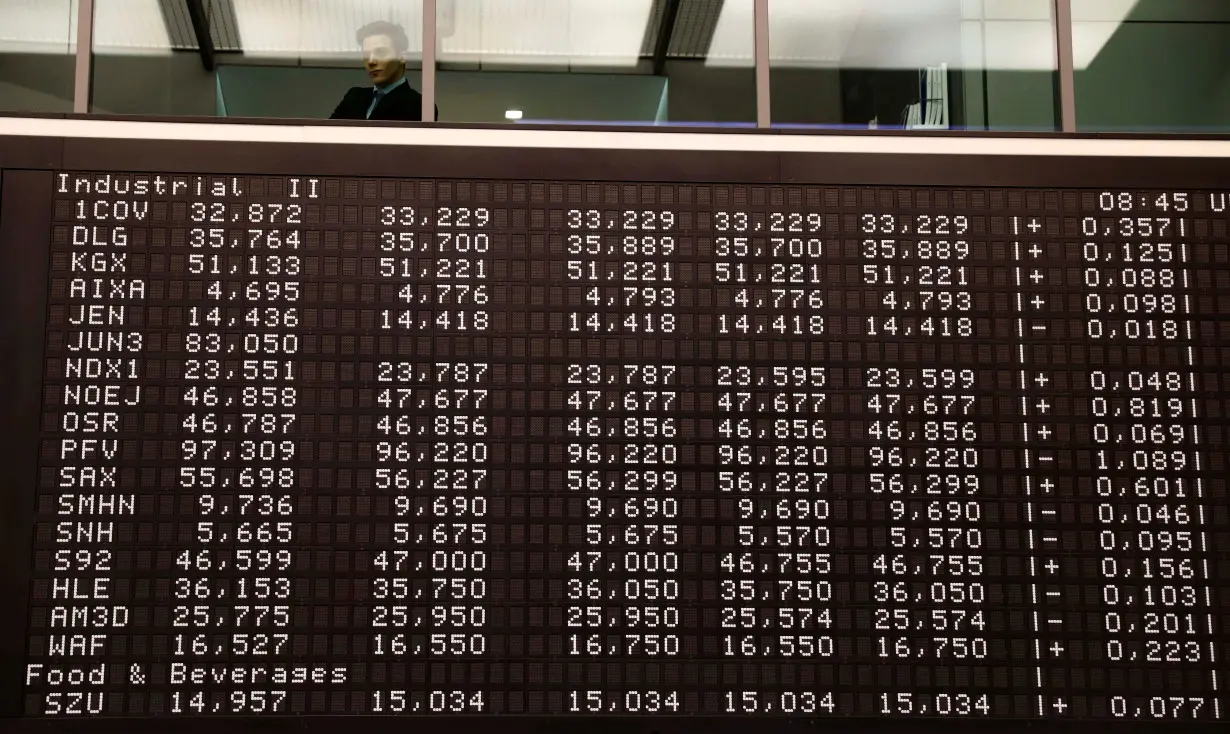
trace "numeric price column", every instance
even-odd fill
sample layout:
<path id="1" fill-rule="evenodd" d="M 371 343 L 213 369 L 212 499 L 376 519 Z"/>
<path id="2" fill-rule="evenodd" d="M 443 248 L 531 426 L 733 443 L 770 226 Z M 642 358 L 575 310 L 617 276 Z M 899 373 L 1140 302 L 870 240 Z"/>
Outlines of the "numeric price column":
<path id="1" fill-rule="evenodd" d="M 507 653 L 508 636 L 492 631 L 493 571 L 493 518 L 486 514 L 491 494 L 504 488 L 492 481 L 492 463 L 505 455 L 505 446 L 496 444 L 491 436 L 492 378 L 488 333 L 493 321 L 488 301 L 494 269 L 491 228 L 495 224 L 492 209 L 481 203 L 472 203 L 472 185 L 437 180 L 435 207 L 428 212 L 433 261 L 426 278 L 436 292 L 433 321 L 418 327 L 433 334 L 435 344 L 429 369 L 434 393 L 429 461 L 436 470 L 470 477 L 466 491 L 453 496 L 454 507 L 464 507 L 457 499 L 468 501 L 465 511 L 448 517 L 433 516 L 426 541 L 430 574 L 428 655 L 432 658 L 426 710 L 435 713 L 474 713 L 486 711 L 491 693 L 468 678 L 471 670 L 490 668 L 487 662 Z"/>
<path id="2" fill-rule="evenodd" d="M 848 558 L 836 553 L 843 533 L 832 525 L 847 516 L 844 498 L 835 495 L 829 439 L 829 370 L 818 342 L 828 334 L 824 286 L 830 284 L 834 269 L 826 262 L 825 221 L 819 211 L 806 211 L 801 189 L 716 189 L 708 253 L 714 258 L 715 304 L 719 309 L 712 323 L 716 361 L 708 388 L 714 390 L 717 510 L 722 523 L 718 561 L 718 620 L 723 688 L 707 695 L 706 703 L 725 713 L 824 715 L 839 712 L 840 703 L 832 687 L 838 679 L 838 663 L 851 647 L 832 632 L 840 621 L 835 602 L 849 595 L 846 582 L 831 580 L 847 566 Z"/>
<path id="3" fill-rule="evenodd" d="M 1203 417 L 1196 394 L 1198 373 L 1193 324 L 1192 218 L 1207 213 L 1206 203 L 1185 192 L 1085 191 L 1067 196 L 1065 235 L 1070 239 L 1065 252 L 1072 260 L 1079 251 L 1084 291 L 1079 311 L 1089 354 L 1087 372 L 1074 376 L 1081 382 L 1080 407 L 1088 411 L 1088 424 L 1079 428 L 1078 445 L 1087 446 L 1091 474 L 1078 484 L 1083 520 L 1096 526 L 1098 557 L 1083 559 L 1082 577 L 1098 580 L 1099 596 L 1085 601 L 1097 611 L 1099 639 L 1085 644 L 1083 654 L 1104 671 L 1085 705 L 1093 716 L 1161 720 L 1209 720 L 1221 717 L 1211 577 Z"/>
<path id="4" fill-rule="evenodd" d="M 376 332 L 375 360 L 361 369 L 361 377 L 371 380 L 373 391 L 360 391 L 360 406 L 372 412 L 360 418 L 361 436 L 371 439 L 374 545 L 369 551 L 367 588 L 370 670 L 371 688 L 365 711 L 378 714 L 411 714 L 426 711 L 427 659 L 429 550 L 424 542 L 432 520 L 451 515 L 451 504 L 424 507 L 423 493 L 451 489 L 450 476 L 443 469 L 437 477 L 427 457 L 435 403 L 431 365 L 433 345 L 429 336 L 437 294 L 432 277 L 431 236 L 433 187 L 430 182 L 381 181 L 379 204 L 364 209 L 364 223 L 378 227 L 363 239 L 364 265 L 361 273 L 376 280 L 376 308 L 367 326 Z"/>
<path id="5" fill-rule="evenodd" d="M 1005 636 L 1008 552 L 1015 550 L 1001 528 L 1006 511 L 993 473 L 998 459 L 987 444 L 995 438 L 996 424 L 978 420 L 995 413 L 988 391 L 993 385 L 992 357 L 978 346 L 994 337 L 989 259 L 979 192 L 940 189 L 882 190 L 857 191 L 858 213 L 845 213 L 842 230 L 859 238 L 846 244 L 847 255 L 856 255 L 865 311 L 846 321 L 848 339 L 862 341 L 864 363 L 857 373 L 865 447 L 861 447 L 871 527 L 870 583 L 856 584 L 858 602 L 868 605 L 870 639 L 860 640 L 862 657 L 876 661 L 873 705 L 865 694 L 861 711 L 893 716 L 983 717 L 1011 711 L 1011 647 Z M 855 203 L 855 192 L 848 192 L 847 205 Z"/>
<path id="6" fill-rule="evenodd" d="M 554 461 L 562 460 L 567 491 L 567 544 L 562 560 L 563 624 L 565 633 L 558 649 L 585 674 L 584 686 L 569 690 L 564 705 L 569 713 L 605 712 L 619 694 L 595 662 L 621 654 L 622 642 L 613 632 L 620 620 L 616 582 L 610 576 L 618 569 L 611 546 L 619 541 L 621 526 L 615 518 L 618 493 L 629 490 L 621 481 L 618 440 L 622 433 L 619 421 L 622 380 L 617 366 L 606 363 L 619 355 L 619 341 L 609 336 L 622 328 L 622 271 L 617 270 L 620 249 L 615 212 L 597 208 L 603 200 L 601 185 L 593 184 L 581 188 L 570 187 L 569 208 L 563 211 L 563 261 L 555 265 L 568 284 L 563 327 L 570 338 L 569 361 L 554 371 L 564 389 L 561 415 L 553 433 L 566 435 L 566 444 L 552 448 Z"/>
<path id="7" fill-rule="evenodd" d="M 237 683 L 233 671 L 248 671 L 253 661 L 285 660 L 292 652 L 292 599 L 304 593 L 293 577 L 297 482 L 300 335 L 296 332 L 305 271 L 300 228 L 305 220 L 303 203 L 287 203 L 283 180 L 229 178 L 228 201 L 188 201 L 186 259 L 190 298 L 182 336 L 184 399 L 194 413 L 185 416 L 180 443 L 181 484 L 198 519 L 190 533 L 181 528 L 180 541 L 190 548 L 176 557 L 177 576 L 172 592 L 177 604 L 191 608 L 191 614 L 178 618 L 173 654 L 185 656 L 180 681 L 191 685 L 173 695 L 176 712 L 187 714 L 266 714 L 291 712 L 291 690 L 269 678 Z M 210 610 L 211 624 L 196 626 L 202 609 Z M 229 677 L 205 675 L 206 671 L 232 671 Z M 195 686 L 206 683 L 202 701 Z"/>
<path id="8" fill-rule="evenodd" d="M 602 184 L 566 185 L 568 208 L 555 215 L 555 226 L 562 228 L 563 274 L 569 281 L 566 315 L 561 324 L 568 334 L 568 361 L 559 377 L 567 389 L 562 404 L 567 441 L 567 516 L 578 523 L 568 530 L 571 547 L 565 559 L 566 633 L 562 652 L 582 663 L 569 667 L 584 674 L 583 684 L 568 689 L 563 709 L 570 712 L 617 713 L 674 713 L 684 708 L 678 657 L 697 646 L 680 603 L 688 597 L 687 573 L 695 568 L 697 558 L 683 549 L 695 528 L 679 525 L 685 502 L 677 494 L 688 480 L 689 447 L 680 443 L 681 370 L 676 363 L 675 334 L 688 331 L 693 315 L 679 312 L 685 294 L 680 257 L 692 241 L 683 235 L 692 216 L 674 211 L 680 202 L 673 187 Z M 623 660 L 617 668 L 589 664 L 598 656 Z"/>

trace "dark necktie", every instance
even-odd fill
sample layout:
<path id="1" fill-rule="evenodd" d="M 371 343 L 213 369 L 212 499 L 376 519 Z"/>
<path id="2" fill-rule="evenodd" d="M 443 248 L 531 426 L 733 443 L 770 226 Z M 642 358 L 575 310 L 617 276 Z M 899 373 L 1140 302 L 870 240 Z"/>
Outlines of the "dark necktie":
<path id="1" fill-rule="evenodd" d="M 369 119 L 383 97 L 386 93 L 385 91 L 378 89 L 374 90 L 373 98 L 368 110 L 367 117 Z"/>

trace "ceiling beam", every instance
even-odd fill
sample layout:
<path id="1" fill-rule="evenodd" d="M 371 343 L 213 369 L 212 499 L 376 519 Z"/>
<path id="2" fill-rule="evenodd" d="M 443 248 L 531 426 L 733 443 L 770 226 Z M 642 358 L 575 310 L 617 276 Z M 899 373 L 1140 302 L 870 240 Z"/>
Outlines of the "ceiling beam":
<path id="1" fill-rule="evenodd" d="M 660 25 L 654 49 L 652 65 L 654 75 L 660 76 L 664 73 L 666 57 L 674 31 L 683 0 L 666 0 Z"/>
<path id="2" fill-rule="evenodd" d="M 215 71 L 215 51 L 209 26 L 208 15 L 204 6 L 203 0 L 185 0 L 203 66 L 206 71 Z"/>

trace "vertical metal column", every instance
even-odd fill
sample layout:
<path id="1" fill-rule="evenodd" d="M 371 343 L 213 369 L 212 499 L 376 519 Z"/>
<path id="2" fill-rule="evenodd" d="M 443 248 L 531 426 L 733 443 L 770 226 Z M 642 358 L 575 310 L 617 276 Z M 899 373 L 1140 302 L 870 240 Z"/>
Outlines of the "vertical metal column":
<path id="1" fill-rule="evenodd" d="M 1076 132 L 1077 128 L 1075 84 L 1074 79 L 1074 47 L 1072 17 L 1072 0 L 1053 0 L 1054 17 L 1056 37 L 1058 83 L 1058 100 L 1062 132 Z"/>
<path id="2" fill-rule="evenodd" d="M 421 119 L 425 122 L 435 122 L 436 92 L 436 61 L 437 39 L 437 0 L 422 0 L 423 11 L 422 26 L 422 64 L 421 85 L 422 107 Z"/>
<path id="3" fill-rule="evenodd" d="M 204 0 L 185 0 L 188 12 L 204 70 L 212 72 L 216 69 L 215 54 L 209 23 L 208 10 L 204 4 Z"/>
<path id="4" fill-rule="evenodd" d="M 87 114 L 90 110 L 92 94 L 92 47 L 94 24 L 94 0 L 78 0 L 78 5 L 73 102 L 73 112 L 79 114 Z"/>
<path id="5" fill-rule="evenodd" d="M 754 45 L 755 77 L 757 104 L 757 128 L 770 128 L 771 117 L 770 66 L 769 0 L 754 0 Z"/>

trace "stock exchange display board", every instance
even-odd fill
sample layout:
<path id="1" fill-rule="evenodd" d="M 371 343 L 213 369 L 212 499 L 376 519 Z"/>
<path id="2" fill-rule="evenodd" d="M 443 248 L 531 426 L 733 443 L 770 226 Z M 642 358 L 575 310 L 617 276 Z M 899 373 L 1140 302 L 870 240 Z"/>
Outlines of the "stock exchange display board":
<path id="1" fill-rule="evenodd" d="M 696 726 L 695 716 L 788 727 L 791 719 L 1112 721 L 1214 724 L 1230 715 L 1230 527 L 1226 439 L 1230 394 L 1230 189 L 1221 160 L 923 156 L 562 150 L 381 149 L 357 162 L 313 145 L 62 140 L 59 164 L 5 169 L 0 231 L 7 328 L 5 524 L 5 714 L 46 720 L 189 719 L 311 717 L 366 715 L 402 720 L 531 716 Z"/>

